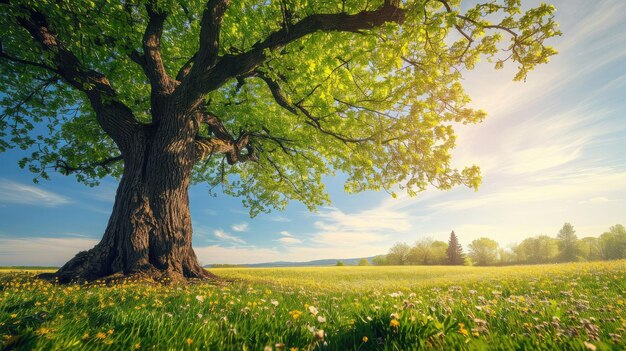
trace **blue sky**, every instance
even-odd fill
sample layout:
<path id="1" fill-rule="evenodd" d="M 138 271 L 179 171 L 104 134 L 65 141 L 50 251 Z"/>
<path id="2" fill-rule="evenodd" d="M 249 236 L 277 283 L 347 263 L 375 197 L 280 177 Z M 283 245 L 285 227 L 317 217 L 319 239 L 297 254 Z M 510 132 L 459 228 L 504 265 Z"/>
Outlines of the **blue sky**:
<path id="1" fill-rule="evenodd" d="M 413 198 L 402 195 L 393 200 L 387 193 L 344 194 L 341 177 L 326 180 L 333 204 L 311 214 L 299 203 L 291 202 L 286 211 L 260 215 L 252 220 L 239 199 L 223 196 L 209 197 L 206 185 L 197 185 L 190 190 L 195 250 L 202 263 L 248 263 L 284 260 L 301 261 L 325 258 L 361 257 L 384 253 L 397 241 L 411 243 L 425 237 L 446 240 L 451 230 L 455 230 L 464 245 L 481 236 L 493 238 L 506 247 L 527 237 L 542 234 L 555 235 L 564 222 L 572 222 L 579 236 L 597 236 L 616 223 L 626 224 L 626 50 L 626 2 L 619 0 L 594 1 L 580 0 L 552 1 L 558 7 L 557 18 L 565 35 L 551 42 L 560 52 L 549 64 L 533 71 L 525 83 L 512 82 L 514 66 L 497 72 L 485 64 L 466 74 L 464 84 L 476 106 L 486 110 L 490 116 L 481 124 L 459 128 L 454 160 L 458 166 L 478 164 L 483 171 L 483 184 L 477 193 L 463 187 L 444 192 L 431 189 Z M 36 185 L 31 182 L 32 174 L 18 168 L 17 161 L 22 155 L 19 151 L 10 151 L 0 155 L 0 265 L 60 265 L 80 250 L 88 249 L 97 243 L 106 225 L 116 186 L 114 179 L 105 179 L 100 187 L 89 188 L 75 182 L 73 178 L 56 175 L 49 181 Z M 538 1 L 522 1 L 532 6 Z"/>

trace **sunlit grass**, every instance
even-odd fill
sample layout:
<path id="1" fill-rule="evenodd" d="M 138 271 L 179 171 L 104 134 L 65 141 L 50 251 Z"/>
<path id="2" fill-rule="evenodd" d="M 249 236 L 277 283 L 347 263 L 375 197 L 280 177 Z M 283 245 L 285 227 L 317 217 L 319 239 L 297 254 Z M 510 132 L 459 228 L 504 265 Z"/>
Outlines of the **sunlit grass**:
<path id="1" fill-rule="evenodd" d="M 189 349 L 228 350 L 263 350 L 267 347 L 277 350 L 336 350 L 479 349 L 488 347 L 492 349 L 626 349 L 626 343 L 621 339 L 625 329 L 626 261 L 611 262 L 511 267 L 318 267 L 296 268 L 227 268 L 211 270 L 230 281 L 225 283 L 168 286 L 140 283 L 127 283 L 109 287 L 98 284 L 90 286 L 58 286 L 36 279 L 33 272 L 0 273 L 0 349 L 97 349 L 120 350 L 143 349 L 172 350 Z"/>

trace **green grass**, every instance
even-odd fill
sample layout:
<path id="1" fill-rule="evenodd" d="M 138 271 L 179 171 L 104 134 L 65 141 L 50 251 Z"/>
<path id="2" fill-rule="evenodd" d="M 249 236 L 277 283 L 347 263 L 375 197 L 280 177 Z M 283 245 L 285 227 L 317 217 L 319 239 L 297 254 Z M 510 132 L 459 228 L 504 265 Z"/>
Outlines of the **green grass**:
<path id="1" fill-rule="evenodd" d="M 446 350 L 480 349 L 625 350 L 626 342 L 622 339 L 626 326 L 626 261 L 491 268 L 465 267 L 330 267 L 308 268 L 225 268 L 211 270 L 220 276 L 231 278 L 232 282 L 214 285 L 161 286 L 138 283 L 129 283 L 108 287 L 96 284 L 91 286 L 58 286 L 35 279 L 32 271 L 0 272 L 0 349 L 49 350 L 87 349 L 118 350 L 147 349 L 154 350 L 263 350 L 267 347 L 277 350 L 406 350 L 431 348 Z"/>

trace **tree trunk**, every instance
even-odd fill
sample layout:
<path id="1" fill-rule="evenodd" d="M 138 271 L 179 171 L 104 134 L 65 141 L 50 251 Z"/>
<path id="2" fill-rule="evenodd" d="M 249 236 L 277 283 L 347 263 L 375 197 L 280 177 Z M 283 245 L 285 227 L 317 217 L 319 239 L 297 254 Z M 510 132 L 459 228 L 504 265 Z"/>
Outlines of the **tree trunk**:
<path id="1" fill-rule="evenodd" d="M 195 122 L 190 119 L 169 118 L 170 123 L 145 128 L 130 144 L 133 148 L 124 152 L 124 172 L 117 190 L 113 210 L 101 242 L 89 251 L 80 252 L 55 274 L 59 282 L 90 281 L 104 277 L 138 275 L 160 280 L 166 278 L 173 280 L 189 278 L 210 278 L 214 276 L 199 265 L 192 247 L 192 227 L 189 209 L 188 189 L 194 160 L 193 140 L 196 131 Z"/>

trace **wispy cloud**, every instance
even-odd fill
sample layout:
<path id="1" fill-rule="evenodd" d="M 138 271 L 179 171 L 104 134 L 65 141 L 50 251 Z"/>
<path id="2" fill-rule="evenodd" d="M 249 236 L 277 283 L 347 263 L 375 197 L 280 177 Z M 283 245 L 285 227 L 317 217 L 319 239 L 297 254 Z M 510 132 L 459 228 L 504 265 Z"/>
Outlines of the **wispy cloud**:
<path id="1" fill-rule="evenodd" d="M 253 263 L 284 261 L 291 261 L 295 262 L 304 261 L 333 258 L 338 259 L 345 258 L 368 257 L 383 253 L 385 251 L 378 245 L 355 245 L 348 250 L 344 247 L 322 247 L 294 246 L 287 246 L 283 249 L 255 247 L 225 247 L 217 245 L 193 247 L 199 260 L 206 263 L 244 264 Z"/>
<path id="2" fill-rule="evenodd" d="M 247 243 L 245 241 L 238 237 L 232 235 L 220 229 L 216 229 L 218 230 L 214 230 L 214 235 L 219 239 L 230 241 L 236 243 L 243 244 Z"/>
<path id="3" fill-rule="evenodd" d="M 249 229 L 249 224 L 246 222 L 241 222 L 243 223 L 233 225 L 231 228 L 235 231 L 238 232 L 247 232 Z"/>
<path id="4" fill-rule="evenodd" d="M 292 220 L 288 218 L 281 216 L 273 216 L 268 218 L 269 221 L 278 222 L 282 223 L 291 222 Z"/>
<path id="5" fill-rule="evenodd" d="M 60 266 L 66 262 L 79 252 L 90 249 L 98 243 L 98 240 L 73 236 L 69 237 L 50 238 L 44 237 L 16 238 L 4 238 L 0 237 L 0 265 L 29 265 L 52 266 Z"/>
<path id="6" fill-rule="evenodd" d="M 29 205 L 49 207 L 55 207 L 61 205 L 67 204 L 71 202 L 68 198 L 52 192 L 44 190 L 39 187 L 25 184 L 5 179 L 0 179 L 0 203 L 9 204 Z"/>
<path id="7" fill-rule="evenodd" d="M 280 234 L 280 235 L 288 237 L 292 237 L 294 236 L 287 231 L 282 231 L 278 233 Z"/>
<path id="8" fill-rule="evenodd" d="M 288 237 L 283 237 L 276 240 L 284 244 L 290 245 L 297 244 L 301 244 L 302 242 L 301 240 L 293 237 L 290 237 L 286 236 Z"/>

